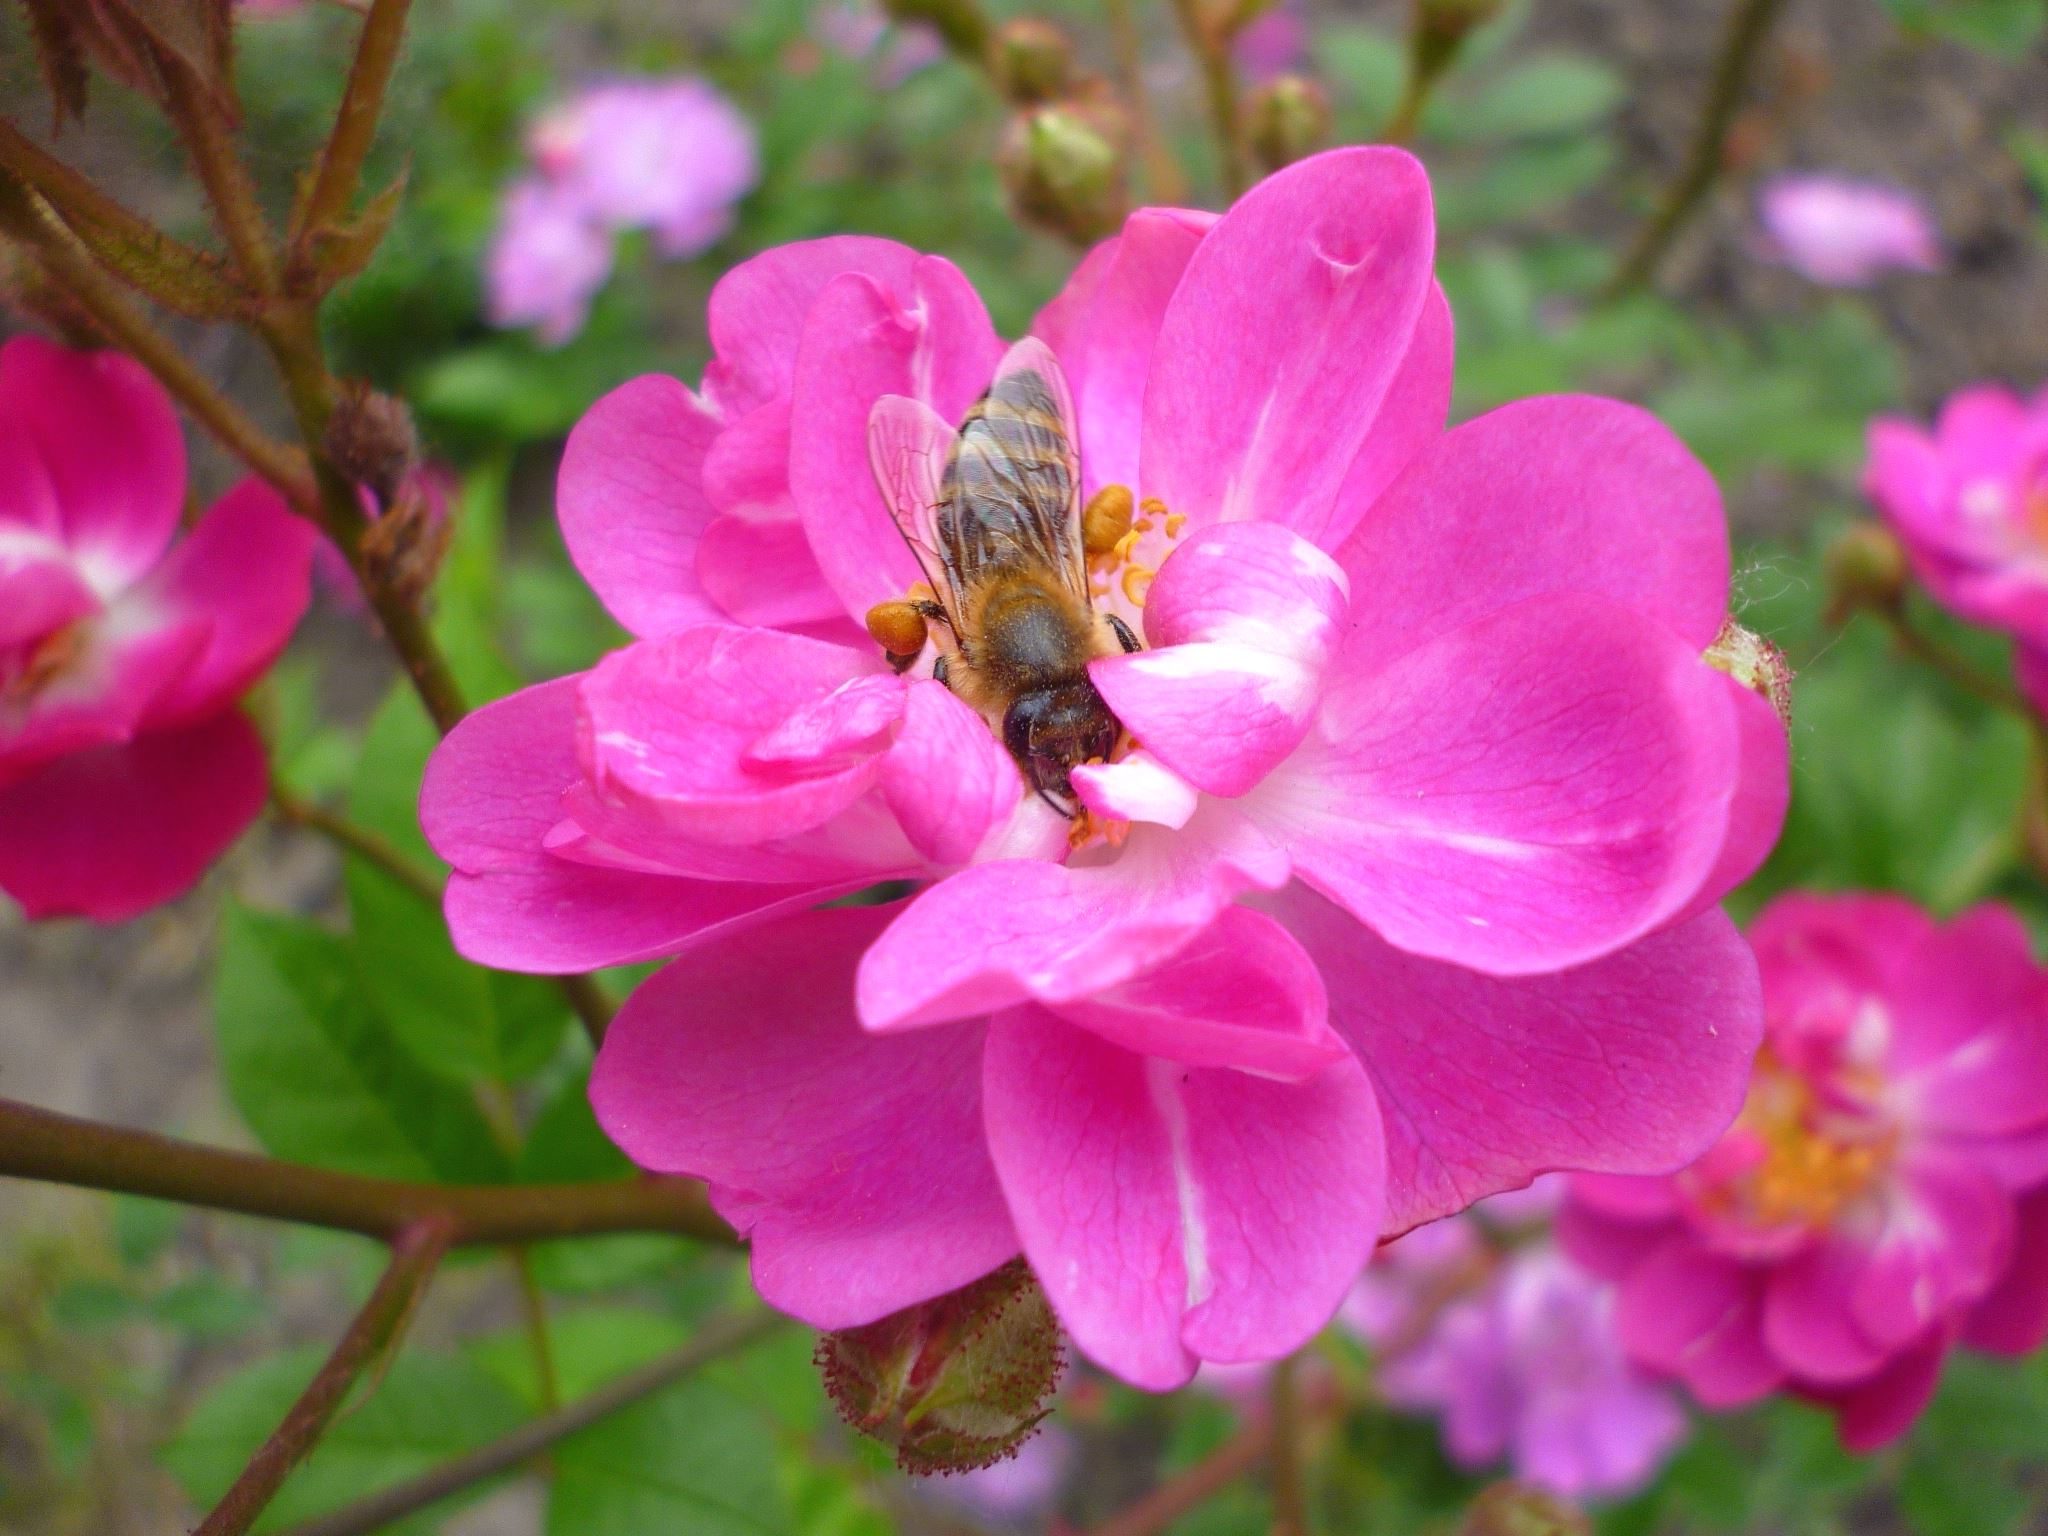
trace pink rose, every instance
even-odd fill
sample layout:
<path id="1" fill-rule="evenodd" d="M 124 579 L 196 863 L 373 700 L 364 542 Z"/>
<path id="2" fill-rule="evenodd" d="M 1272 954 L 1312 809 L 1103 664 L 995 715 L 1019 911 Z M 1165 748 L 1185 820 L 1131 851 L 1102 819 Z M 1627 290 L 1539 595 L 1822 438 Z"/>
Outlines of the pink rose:
<path id="1" fill-rule="evenodd" d="M 1715 1148 L 1687 1170 L 1665 1179 L 1576 1178 L 1561 1231 L 1572 1254 L 1621 1284 L 1621 1336 L 1639 1362 L 1680 1378 L 1707 1407 L 1730 1408 L 1787 1389 L 1832 1407 L 1849 1447 L 1867 1451 L 1904 1433 L 1931 1395 L 1946 1351 L 1959 1340 L 2016 1354 L 2034 1348 L 2048 1329 L 2048 1038 L 2048 974 L 2033 963 L 2023 925 L 2005 909 L 1983 906 L 1943 925 L 1895 896 L 1789 894 L 1770 905 L 1751 929 L 1765 984 L 1767 1039 L 1742 1117 Z"/>
<path id="2" fill-rule="evenodd" d="M 461 948 L 488 965 L 550 972 L 677 955 L 627 1003 L 600 1056 L 591 1093 L 604 1126 L 642 1165 L 697 1174 L 750 1243 L 762 1295 L 820 1327 L 853 1326 L 970 1281 L 1023 1250 L 1081 1350 L 1141 1387 L 1177 1386 L 1204 1360 L 1239 1363 L 1287 1354 L 1327 1322 L 1377 1241 L 1558 1166 L 1645 1172 L 1694 1156 L 1735 1113 L 1760 1021 L 1752 959 L 1713 902 L 1763 857 L 1783 813 L 1786 737 L 1769 704 L 1702 661 L 1727 607 L 1727 533 L 1713 480 L 1666 430 L 1632 407 L 1580 397 L 1525 402 L 1444 434 L 1452 358 L 1424 172 L 1402 151 L 1368 147 L 1309 158 L 1256 187 L 1226 216 L 1146 209 L 1088 257 L 1036 326 L 1073 388 L 1084 495 L 1114 481 L 1165 504 L 1104 577 L 1103 604 L 1145 635 L 1149 650 L 1094 661 L 1088 675 L 1144 749 L 1074 773 L 1089 818 L 1070 826 L 1032 793 L 993 725 L 923 670 L 894 676 L 860 619 L 920 578 L 868 466 L 871 417 L 893 427 L 958 423 L 1004 356 L 978 296 L 948 261 L 846 236 L 773 250 L 729 273 L 711 296 L 712 360 L 700 390 L 645 377 L 601 400 L 570 438 L 559 506 L 571 557 L 637 641 L 592 668 L 479 710 L 438 751 L 423 791 L 423 824 L 454 869 L 446 909 Z M 913 898 L 883 906 L 823 905 L 885 881 L 914 882 Z"/>
<path id="3" fill-rule="evenodd" d="M 0 346 L 0 884 L 33 918 L 77 913 L 107 922 L 129 918 L 185 892 L 261 809 L 269 784 L 262 742 L 234 704 L 280 652 L 308 601 L 313 532 L 267 486 L 248 480 L 229 493 L 180 541 L 176 537 L 186 494 L 186 450 L 170 400 L 139 364 L 120 354 L 71 352 L 31 336 Z"/>
<path id="4" fill-rule="evenodd" d="M 1890 270 L 1937 271 L 1946 263 L 1940 238 L 1922 203 L 1913 194 L 1888 184 L 1821 174 L 1786 174 L 1771 179 L 1758 199 L 1760 215 L 1773 255 L 1814 282 L 1834 287 L 1863 287 Z"/>

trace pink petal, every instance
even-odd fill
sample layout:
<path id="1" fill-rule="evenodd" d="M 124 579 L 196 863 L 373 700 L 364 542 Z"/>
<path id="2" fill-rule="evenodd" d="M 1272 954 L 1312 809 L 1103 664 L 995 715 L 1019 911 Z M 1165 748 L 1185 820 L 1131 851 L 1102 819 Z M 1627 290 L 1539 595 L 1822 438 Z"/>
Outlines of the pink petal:
<path id="1" fill-rule="evenodd" d="M 1744 763 L 1734 708 L 1723 675 L 1706 666 L 1688 642 L 1612 602 L 1577 596 L 1534 599 L 1443 635 L 1372 675 L 1353 671 L 1348 653 L 1331 672 L 1315 733 L 1246 803 L 1252 816 L 1294 854 L 1301 876 L 1403 949 L 1501 975 L 1550 971 L 1606 955 L 1668 922 L 1691 905 L 1719 860 Z"/>
<path id="2" fill-rule="evenodd" d="M 1286 929 L 1271 918 L 1242 907 L 1231 907 L 1189 944 L 1156 969 L 1105 991 L 1057 1005 L 1054 1012 L 1129 1050 L 1194 1067 L 1232 1068 L 1283 1081 L 1302 1081 L 1351 1056 L 1348 1046 L 1329 1026 L 1327 993 L 1313 961 Z"/>
<path id="3" fill-rule="evenodd" d="M 247 690 L 276 660 L 311 600 L 311 560 L 319 537 L 310 523 L 294 515 L 278 493 L 264 482 L 248 478 L 222 497 L 149 578 L 138 594 L 151 606 L 205 620 L 210 628 L 207 647 L 170 691 L 153 702 L 148 717 L 152 724 L 181 722 L 213 714 Z"/>
<path id="4" fill-rule="evenodd" d="M 704 462 L 722 424 L 716 412 L 675 378 L 649 374 L 620 386 L 594 404 L 570 434 L 559 473 L 557 499 L 560 526 L 572 561 L 615 618 L 632 633 L 652 638 L 725 617 L 700 588 L 697 572 L 699 543 L 713 513 L 702 482 Z"/>
<path id="5" fill-rule="evenodd" d="M 67 753 L 127 741 L 207 647 L 211 624 L 207 618 L 163 613 L 135 594 L 124 594 L 116 603 L 74 632 L 78 647 L 48 679 L 0 713 L 0 784 L 23 775 L 32 768 Z"/>
<path id="6" fill-rule="evenodd" d="M 833 279 L 849 272 L 864 273 L 893 290 L 909 286 L 919 253 L 897 242 L 865 236 L 834 236 L 776 246 L 730 269 L 713 288 L 708 305 L 708 329 L 716 356 L 705 375 L 706 389 L 728 413 L 737 416 L 789 393 L 805 323 L 813 303 Z"/>
<path id="7" fill-rule="evenodd" d="M 936 681 L 928 679 L 911 684 L 904 698 L 902 729 L 880 768 L 882 793 L 913 845 L 932 863 L 942 866 L 964 864 L 1011 820 L 1026 789 L 1014 759 L 994 738 L 983 718 Z"/>
<path id="8" fill-rule="evenodd" d="M 1772 1354 L 1797 1376 L 1817 1382 L 1851 1382 L 1870 1376 L 1884 1364 L 1888 1352 L 1862 1332 L 1850 1316 L 1847 1300 L 1864 1266 L 1864 1253 L 1843 1239 L 1824 1236 L 1805 1251 L 1770 1269 L 1765 1280 L 1764 1333 Z"/>
<path id="9" fill-rule="evenodd" d="M 585 673 L 545 683 L 486 705 L 465 718 L 430 758 L 421 793 L 421 826 L 437 851 L 454 867 L 445 896 L 446 917 L 458 951 L 476 962 L 518 972 L 567 973 L 671 954 L 697 933 L 827 899 L 843 892 L 813 884 L 779 885 L 699 881 L 594 866 L 548 853 L 545 841 L 560 819 L 563 793 L 579 776 L 575 750 L 578 696 Z"/>
<path id="10" fill-rule="evenodd" d="M 1506 606 L 1547 592 L 1605 596 L 1656 619 L 1701 651 L 1712 643 L 1726 613 L 1729 572 L 1728 532 L 1713 477 L 1667 429 L 1645 411 L 1610 400 L 1566 396 L 1520 401 L 1467 423 L 1438 439 L 1382 498 L 1338 552 L 1358 594 L 1345 666 L 1367 670 Z"/>
<path id="11" fill-rule="evenodd" d="M 2039 1190 L 2020 1201 L 2012 1256 L 2002 1279 L 1971 1313 L 1964 1340 L 1975 1348 L 2011 1357 L 2030 1354 L 2048 1340 L 2048 1190 Z"/>
<path id="12" fill-rule="evenodd" d="M 1895 1349 L 1964 1303 L 1974 1302 L 1989 1292 L 2009 1260 L 2015 1215 L 2011 1198 L 1990 1174 L 1959 1159 L 1922 1155 L 1903 1167 L 1888 1197 L 1885 1227 L 1876 1235 L 1857 1281 L 1844 1300 L 1859 1329 L 1887 1349 Z"/>
<path id="13" fill-rule="evenodd" d="M 1730 804 L 1728 827 L 1719 858 L 1695 897 L 1687 915 L 1708 908 L 1755 873 L 1772 851 L 1782 830 L 1790 798 L 1790 737 L 1774 706 L 1756 690 L 1729 677 L 1723 687 L 1731 701 L 1739 738 L 1740 771 L 1737 788 Z"/>
<path id="14" fill-rule="evenodd" d="M 1198 1358 L 1232 1362 L 1278 1358 L 1305 1343 L 1330 1319 L 1370 1252 L 1380 1226 L 1384 1169 L 1377 1108 L 1363 1071 L 1346 1060 L 1301 1083 L 1276 1083 L 1238 1073 L 1191 1068 L 1131 1053 L 1033 1008 L 1000 1015 L 988 1027 L 984 1088 L 989 1146 L 1022 1243 L 1056 1310 L 1081 1351 L 1136 1386 L 1163 1391 L 1187 1382 Z"/>
<path id="15" fill-rule="evenodd" d="M 139 363 L 117 352 L 73 352 L 33 336 L 16 336 L 0 348 L 0 419 L 19 422 L 42 460 L 61 520 L 61 536 L 102 596 L 119 592 L 155 564 L 177 529 L 185 492 L 186 452 L 176 413 L 163 389 Z"/>
<path id="16" fill-rule="evenodd" d="M 880 657 L 775 631 L 703 626 L 617 651 L 600 662 L 582 685 L 578 737 L 586 774 L 597 795 L 683 837 L 719 845 L 757 842 L 817 827 L 852 804 L 876 782 L 885 718 L 874 714 L 877 691 L 889 714 L 900 708 L 901 683 L 881 675 Z M 824 733 L 800 748 L 795 741 L 812 730 Z M 777 752 L 796 752 L 800 757 L 777 762 Z"/>
<path id="17" fill-rule="evenodd" d="M 1246 793 L 1292 752 L 1307 735 L 1347 610 L 1347 585 L 1341 569 L 1316 546 L 1275 523 L 1235 523 L 1205 528 L 1175 550 L 1151 587 L 1144 618 L 1152 650 L 1096 659 L 1089 673 L 1113 711 L 1161 762 L 1196 787 L 1228 798 Z"/>
<path id="18" fill-rule="evenodd" d="M 1321 528 L 1297 523 L 1297 530 L 1325 549 L 1337 550 L 1396 480 L 1444 432 L 1451 402 L 1454 364 L 1454 322 L 1441 286 L 1433 284 L 1401 367 L 1388 389 L 1385 401 L 1351 466 Z"/>
<path id="19" fill-rule="evenodd" d="M 67 756 L 0 790 L 0 887 L 17 900 L 31 919 L 78 914 L 103 922 L 124 921 L 187 892 L 262 809 L 268 794 L 268 771 L 261 739 L 243 715 L 229 710 L 212 719 Z"/>
<path id="20" fill-rule="evenodd" d="M 981 1132 L 981 1027 L 968 1025 L 894 1041 L 863 1034 L 851 1009 L 853 968 L 862 950 L 889 920 L 887 910 L 869 907 L 819 910 L 777 920 L 737 937 L 695 946 L 639 987 L 609 1029 L 591 1078 L 591 1101 L 605 1130 L 641 1167 L 707 1179 L 716 1208 L 749 1239 L 754 1281 L 765 1301 L 819 1328 L 853 1327 L 965 1284 L 1013 1257 L 1019 1246 Z"/>
<path id="21" fill-rule="evenodd" d="M 1147 822 L 1175 829 L 1185 826 L 1197 808 L 1199 791 L 1142 749 L 1113 763 L 1078 765 L 1069 775 L 1076 795 L 1088 810 L 1106 819 Z"/>
<path id="22" fill-rule="evenodd" d="M 1810 1394 L 1833 1407 L 1838 1417 L 1838 1432 L 1845 1450 L 1864 1455 L 1886 1446 L 1909 1430 L 1934 1394 L 1948 1345 L 1947 1335 L 1933 1329 L 1909 1351 L 1895 1358 L 1883 1373 L 1844 1392 Z"/>
<path id="23" fill-rule="evenodd" d="M 1657 1249 L 1670 1234 L 1669 1223 L 1620 1220 L 1574 1200 L 1557 1212 L 1554 1231 L 1561 1248 L 1577 1265 L 1593 1274 L 1610 1279 L 1620 1279 Z"/>
<path id="24" fill-rule="evenodd" d="M 1112 863 L 1062 864 L 1016 860 L 982 863 L 948 877 L 913 899 L 863 960 L 857 992 L 862 1020 L 870 1029 L 889 1030 L 969 1017 L 1030 1000 L 1059 1003 L 1115 986 L 1149 969 L 1185 945 L 1245 889 L 1275 887 L 1287 878 L 1286 858 L 1225 808 L 1211 805 L 1178 832 L 1139 826 Z"/>
<path id="25" fill-rule="evenodd" d="M 0 648 L 34 643 L 99 610 L 99 599 L 80 574 L 70 552 L 50 538 L 26 528 L 0 525 Z"/>
<path id="26" fill-rule="evenodd" d="M 1194 252 L 1215 222 L 1215 215 L 1184 210 L 1147 208 L 1131 214 L 1119 235 L 1095 249 L 1064 290 L 1040 316 L 1033 329 L 1054 347 L 1074 396 L 1079 426 L 1084 497 L 1111 482 L 1137 488 L 1144 399 L 1155 346 L 1171 299 Z"/>
<path id="27" fill-rule="evenodd" d="M 1143 494 L 1159 497 L 1196 524 L 1257 518 L 1319 530 L 1403 363 L 1431 288 L 1434 230 L 1427 177 L 1418 162 L 1398 148 L 1339 149 L 1299 161 L 1256 185 L 1209 233 L 1189 261 L 1161 328 L 1144 396 Z"/>
<path id="28" fill-rule="evenodd" d="M 1761 1399 L 1782 1384 L 1785 1372 L 1764 1347 L 1761 1331 L 1761 1284 L 1756 1272 L 1732 1260 L 1695 1249 L 1688 1238 L 1675 1237 L 1645 1260 L 1622 1283 L 1616 1321 L 1625 1348 L 1642 1366 L 1681 1378 L 1703 1405 L 1716 1410 L 1738 1407 Z"/>
<path id="29" fill-rule="evenodd" d="M 1296 887 L 1267 904 L 1305 945 L 1329 987 L 1332 1023 L 1372 1074 L 1386 1116 L 1390 1176 L 1388 1230 L 1397 1233 L 1558 1168 L 1638 1175 L 1676 1171 L 1707 1149 L 1740 1109 L 1763 1023 L 1754 959 L 1729 920 L 1707 913 L 1591 965 L 1547 976 L 1503 980 L 1403 953 L 1376 939 L 1340 909 Z"/>
<path id="30" fill-rule="evenodd" d="M 2018 917 L 2008 909 L 1986 906 L 1967 912 L 1925 935 L 1910 951 L 1891 999 L 1890 1069 L 1903 1079 L 1916 1107 L 1916 1119 L 1930 1127 L 1962 1136 L 2010 1134 L 2048 1123 L 2048 973 L 2034 963 L 2029 935 Z"/>
<path id="31" fill-rule="evenodd" d="M 802 425 L 792 436 L 790 488 L 824 577 L 856 621 L 876 602 L 899 598 L 920 575 L 915 561 L 884 505 L 868 462 L 868 418 L 875 401 L 892 394 L 922 401 L 955 423 L 988 384 L 1003 349 L 973 288 L 953 265 L 937 257 L 922 257 L 907 282 L 885 283 L 862 274 L 842 275 L 827 285 L 813 306 L 799 351 L 792 394 L 792 420 Z"/>

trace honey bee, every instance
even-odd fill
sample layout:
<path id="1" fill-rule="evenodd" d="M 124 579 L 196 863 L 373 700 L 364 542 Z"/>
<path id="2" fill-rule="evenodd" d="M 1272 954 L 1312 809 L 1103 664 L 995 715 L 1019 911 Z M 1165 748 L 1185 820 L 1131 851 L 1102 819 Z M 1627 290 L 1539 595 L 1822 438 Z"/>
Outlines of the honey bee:
<path id="1" fill-rule="evenodd" d="M 876 403 L 867 429 L 870 459 L 885 503 L 929 583 L 905 599 L 878 604 L 867 614 L 867 627 L 900 672 L 914 663 L 929 636 L 939 648 L 932 675 L 993 722 L 1031 787 L 1066 817 L 1077 815 L 1069 776 L 1074 766 L 1110 755 L 1122 728 L 1087 674 L 1093 657 L 1139 650 L 1139 641 L 1120 617 L 1096 611 L 1090 591 L 1088 559 L 1109 550 L 1131 526 L 1130 493 L 1108 486 L 1081 508 L 1071 397 L 1059 364 L 1044 343 L 1028 338 L 1009 348 L 989 388 L 956 431 L 924 403 L 893 395 Z"/>

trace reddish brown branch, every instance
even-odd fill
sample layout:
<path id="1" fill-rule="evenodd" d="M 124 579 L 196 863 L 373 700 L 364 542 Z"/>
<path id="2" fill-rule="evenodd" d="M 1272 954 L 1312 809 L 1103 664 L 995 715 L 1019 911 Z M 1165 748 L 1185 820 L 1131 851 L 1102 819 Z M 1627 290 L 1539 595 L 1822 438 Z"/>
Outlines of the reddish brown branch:
<path id="1" fill-rule="evenodd" d="M 294 1469 L 312 1449 L 358 1378 L 372 1361 L 397 1344 L 449 1246 L 453 1230 L 441 1219 L 429 1217 L 407 1227 L 395 1239 L 390 1263 L 365 1306 L 275 1432 L 263 1444 L 194 1536 L 244 1536 Z"/>
<path id="2" fill-rule="evenodd" d="M 1274 1440 L 1271 1421 L 1262 1416 L 1252 1419 L 1203 1460 L 1165 1482 L 1095 1528 L 1090 1536 L 1157 1536 L 1185 1515 L 1257 1467 L 1267 1456 Z"/>

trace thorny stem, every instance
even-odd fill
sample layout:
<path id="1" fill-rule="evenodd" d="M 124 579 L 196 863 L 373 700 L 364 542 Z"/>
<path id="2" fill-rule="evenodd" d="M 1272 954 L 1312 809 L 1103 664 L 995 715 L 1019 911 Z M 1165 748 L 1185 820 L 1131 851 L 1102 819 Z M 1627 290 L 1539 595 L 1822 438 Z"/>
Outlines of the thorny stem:
<path id="1" fill-rule="evenodd" d="M 729 1228 L 711 1212 L 701 1184 L 677 1177 L 646 1177 L 561 1184 L 441 1185 L 348 1174 L 91 1122 L 0 1098 L 0 1175 L 146 1196 L 392 1240 L 423 1217 L 445 1221 L 455 1246 L 492 1245 L 619 1232 L 668 1233 L 726 1245 L 738 1242 Z"/>
<path id="2" fill-rule="evenodd" d="M 293 1470 L 317 1442 L 349 1391 L 371 1361 L 396 1346 L 450 1244 L 452 1233 L 446 1222 L 430 1216 L 407 1227 L 394 1239 L 390 1263 L 371 1296 L 336 1347 L 270 1438 L 261 1446 L 224 1497 L 195 1532 L 195 1536 L 241 1536 L 254 1524 Z"/>
<path id="3" fill-rule="evenodd" d="M 1195 54 L 1202 73 L 1213 130 L 1216 137 L 1227 200 L 1234 201 L 1249 184 L 1249 164 L 1239 111 L 1237 77 L 1230 49 L 1231 29 L 1206 13 L 1201 0 L 1174 0 L 1176 13 L 1190 50 Z"/>
<path id="4" fill-rule="evenodd" d="M 1164 205 L 1179 205 L 1186 197 L 1186 179 L 1182 168 L 1163 139 L 1144 78 L 1142 38 L 1129 0 L 1105 0 L 1118 82 L 1133 119 L 1140 149 L 1145 161 L 1146 179 L 1152 202 Z"/>
<path id="5" fill-rule="evenodd" d="M 303 455 L 269 436 L 187 361 L 179 349 L 138 310 L 39 194 L 0 180 L 0 226 L 24 241 L 47 271 L 118 346 L 141 362 L 205 430 L 303 513 L 313 506 L 313 483 Z"/>
<path id="6" fill-rule="evenodd" d="M 1913 621 L 1902 602 L 1874 605 L 1869 610 L 1889 629 L 1899 649 L 1941 675 L 1954 686 L 1988 704 L 2031 721 L 2033 713 L 2015 688 L 1980 671 L 1974 664 L 1919 628 Z"/>
<path id="7" fill-rule="evenodd" d="M 1273 1424 L 1262 1415 L 1248 1421 L 1201 1462 L 1165 1482 L 1093 1529 L 1089 1536 L 1158 1536 L 1181 1518 L 1254 1469 L 1267 1455 L 1273 1443 Z"/>
<path id="8" fill-rule="evenodd" d="M 280 782 L 272 781 L 271 798 L 281 820 L 320 834 L 348 853 L 361 857 L 387 874 L 431 904 L 439 907 L 443 885 L 439 878 L 417 864 L 383 836 L 301 796 Z"/>
<path id="9" fill-rule="evenodd" d="M 1674 239 L 1711 189 L 1721 170 L 1728 131 L 1745 93 L 1745 87 L 1771 29 L 1784 7 L 1784 0 L 1735 0 L 1700 116 L 1679 171 L 1644 224 L 1600 295 L 1610 301 L 1647 285 Z"/>
<path id="10" fill-rule="evenodd" d="M 286 1532 L 281 1536 L 367 1536 L 476 1484 L 526 1464 L 566 1438 L 697 1372 L 708 1364 L 762 1338 L 781 1322 L 771 1313 L 753 1312 L 718 1318 L 704 1325 L 686 1345 L 499 1439 L 406 1482 L 399 1483 Z"/>
<path id="11" fill-rule="evenodd" d="M 280 289 L 277 256 L 254 184 L 235 149 L 232 129 L 218 101 L 183 61 L 161 55 L 160 66 L 165 85 L 167 114 L 186 147 L 187 153 L 213 207 L 218 224 L 242 277 L 259 296 L 272 297 Z"/>
<path id="12" fill-rule="evenodd" d="M 1270 1478 L 1273 1508 L 1272 1536 L 1308 1536 L 1309 1521 L 1303 1476 L 1301 1405 L 1298 1372 L 1298 1357 L 1288 1357 L 1273 1367 L 1269 1396 L 1272 1436 Z"/>
<path id="13" fill-rule="evenodd" d="M 540 1400 L 543 1408 L 551 1412 L 560 1407 L 560 1389 L 545 1300 L 535 1273 L 529 1248 L 518 1244 L 509 1250 L 533 1354 Z"/>
<path id="14" fill-rule="evenodd" d="M 402 43 L 411 0 L 372 0 L 329 139 L 322 153 L 312 186 L 294 223 L 292 238 L 294 264 L 304 260 L 311 237 L 346 218 L 360 183 L 362 170 L 373 144 L 384 101 Z"/>

